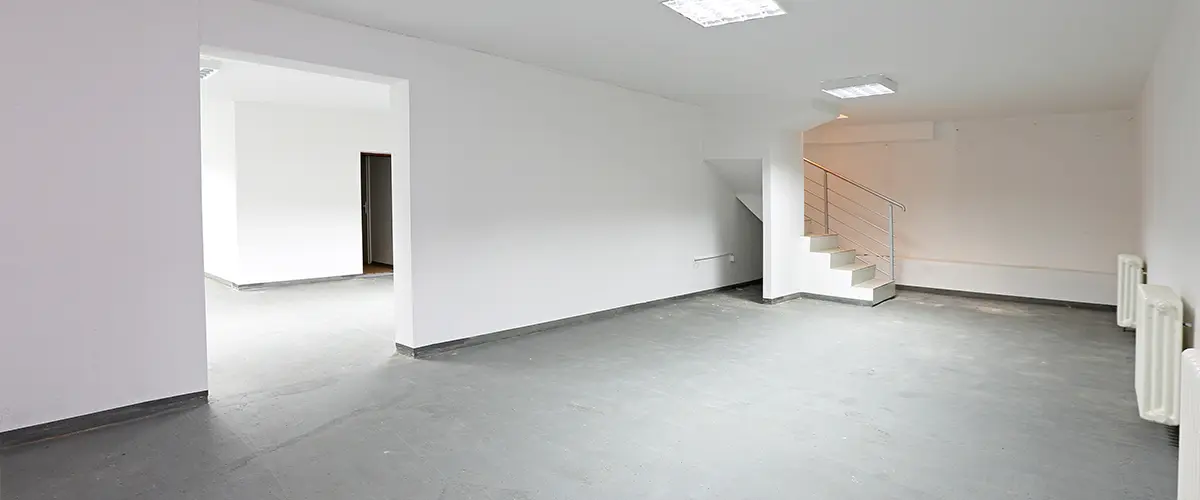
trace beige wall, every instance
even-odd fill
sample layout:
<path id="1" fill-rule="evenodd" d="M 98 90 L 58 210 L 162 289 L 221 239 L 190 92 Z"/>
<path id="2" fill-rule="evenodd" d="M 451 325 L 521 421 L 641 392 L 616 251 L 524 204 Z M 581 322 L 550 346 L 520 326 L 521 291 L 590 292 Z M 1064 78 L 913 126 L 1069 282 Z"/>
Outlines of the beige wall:
<path id="1" fill-rule="evenodd" d="M 806 144 L 807 157 L 906 204 L 910 210 L 896 215 L 899 284 L 1100 303 L 1115 303 L 1115 262 L 1117 254 L 1139 251 L 1141 196 L 1132 111 L 1113 111 L 1086 114 L 1052 115 L 939 122 L 933 125 L 933 139 L 911 140 L 913 134 L 898 134 L 896 142 L 887 142 L 887 135 L 864 133 L 863 127 L 853 127 L 855 139 L 881 141 L 840 144 Z M 858 190 L 833 182 L 834 188 L 883 213 L 886 206 Z M 836 124 L 814 134 L 831 143 L 836 135 Z"/>

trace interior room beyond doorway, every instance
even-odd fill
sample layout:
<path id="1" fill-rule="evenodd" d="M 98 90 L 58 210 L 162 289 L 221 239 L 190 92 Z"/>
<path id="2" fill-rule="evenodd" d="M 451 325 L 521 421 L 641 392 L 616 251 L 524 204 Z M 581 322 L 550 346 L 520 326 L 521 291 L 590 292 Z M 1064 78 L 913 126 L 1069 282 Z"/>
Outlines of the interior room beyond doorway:
<path id="1" fill-rule="evenodd" d="M 255 288 L 338 279 L 381 272 L 381 268 L 366 264 L 392 265 L 391 190 L 390 154 L 400 132 L 390 104 L 390 85 L 232 59 L 201 56 L 201 126 L 205 273 L 235 288 Z"/>
<path id="2" fill-rule="evenodd" d="M 362 211 L 363 263 L 363 274 L 385 274 L 393 272 L 392 209 L 392 199 L 391 158 L 390 154 L 374 153 L 362 153 L 360 179 Z"/>

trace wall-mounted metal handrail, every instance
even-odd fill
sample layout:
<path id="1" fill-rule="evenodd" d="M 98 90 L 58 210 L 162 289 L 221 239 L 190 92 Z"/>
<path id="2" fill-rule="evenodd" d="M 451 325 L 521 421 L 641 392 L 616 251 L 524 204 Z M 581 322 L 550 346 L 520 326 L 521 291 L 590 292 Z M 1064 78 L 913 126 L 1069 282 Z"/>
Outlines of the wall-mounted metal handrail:
<path id="1" fill-rule="evenodd" d="M 906 211 L 905 205 L 893 199 L 859 183 L 834 172 L 823 166 L 804 157 L 804 162 L 817 168 L 823 171 L 827 174 L 836 177 L 869 193 L 895 206 L 901 208 L 902 211 Z"/>

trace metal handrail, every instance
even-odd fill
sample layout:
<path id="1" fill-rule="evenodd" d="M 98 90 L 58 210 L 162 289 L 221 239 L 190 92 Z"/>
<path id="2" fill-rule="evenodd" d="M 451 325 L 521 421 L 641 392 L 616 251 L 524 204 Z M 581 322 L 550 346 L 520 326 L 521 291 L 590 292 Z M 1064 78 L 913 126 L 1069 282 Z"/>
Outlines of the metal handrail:
<path id="1" fill-rule="evenodd" d="M 810 217 L 806 216 L 805 215 L 805 220 L 807 221 L 811 221 L 817 225 L 821 225 L 822 224 L 818 221 Z M 829 228 L 824 228 L 825 233 L 829 234 Z"/>
<path id="2" fill-rule="evenodd" d="M 811 194 L 816 198 L 820 199 L 824 208 L 820 209 L 806 202 L 805 205 L 810 207 L 822 214 L 823 226 L 827 232 L 831 232 L 830 219 L 834 220 L 851 230 L 879 244 L 887 247 L 889 255 L 887 259 L 889 266 L 889 271 L 885 273 L 890 277 L 895 277 L 895 249 L 894 208 L 899 207 L 903 211 L 907 210 L 903 204 L 885 195 L 834 172 L 823 166 L 804 157 L 804 162 L 821 170 L 823 174 L 821 185 L 824 194 L 820 196 L 804 187 L 804 191 Z M 888 226 L 886 230 L 863 217 L 830 201 L 830 191 L 842 197 L 879 216 L 883 215 L 839 192 L 831 189 L 829 185 L 829 175 L 834 176 L 887 202 L 887 213 L 886 217 Z M 881 242 L 868 234 L 832 216 L 829 209 L 831 205 L 887 234 L 888 243 Z M 805 175 L 805 181 L 817 182 Z M 853 239 L 846 238 L 850 241 L 858 245 Z M 879 259 L 884 259 L 883 255 L 878 255 Z M 872 253 L 869 248 L 863 248 Z"/>
<path id="3" fill-rule="evenodd" d="M 830 215 L 829 218 L 841 224 L 847 228 L 854 231 L 859 234 L 883 246 L 890 248 L 888 244 L 878 240 L 872 237 L 868 234 Z"/>
<path id="4" fill-rule="evenodd" d="M 850 211 L 845 208 L 840 206 L 833 203 L 829 203 L 829 206 L 837 208 L 847 214 L 885 233 L 889 231 L 882 227 L 881 227 L 867 219 L 860 216 Z"/>
<path id="5" fill-rule="evenodd" d="M 804 158 L 804 162 L 820 169 L 828 174 L 838 178 L 855 186 L 897 207 L 901 208 L 902 211 L 906 211 L 905 205 L 891 198 L 876 191 L 857 182 L 847 178 L 821 165 L 806 158 Z"/>
<path id="6" fill-rule="evenodd" d="M 887 246 L 887 244 L 874 238 L 869 234 L 837 218 L 830 214 L 823 213 L 820 208 L 809 203 L 805 202 L 806 207 L 808 207 L 828 218 L 841 224 L 847 228 L 881 245 Z M 840 207 L 837 207 L 846 213 L 863 221 L 884 232 L 888 231 L 850 212 L 846 211 Z M 811 220 L 824 228 L 829 232 L 832 228 L 806 215 L 805 220 Z"/>
<path id="7" fill-rule="evenodd" d="M 864 205 L 842 193 L 833 188 L 826 189 L 826 191 L 833 193 L 855 205 L 862 206 L 864 211 L 865 210 L 883 218 L 888 218 L 888 216 L 882 214 L 884 213 L 877 212 L 869 206 Z M 805 176 L 804 180 L 814 183 L 818 186 L 822 186 L 816 180 L 811 177 Z M 816 193 L 809 191 L 809 188 L 804 187 L 804 192 L 813 195 L 818 199 L 822 199 Z"/>
<path id="8" fill-rule="evenodd" d="M 887 233 L 888 230 L 857 214 L 841 206 L 831 202 L 825 204 L 830 207 L 834 207 L 851 216 L 869 225 L 882 232 Z M 805 205 L 811 208 L 818 213 L 824 215 L 824 211 L 820 208 L 811 204 L 806 201 Z M 832 214 L 830 216 L 832 219 Z"/>

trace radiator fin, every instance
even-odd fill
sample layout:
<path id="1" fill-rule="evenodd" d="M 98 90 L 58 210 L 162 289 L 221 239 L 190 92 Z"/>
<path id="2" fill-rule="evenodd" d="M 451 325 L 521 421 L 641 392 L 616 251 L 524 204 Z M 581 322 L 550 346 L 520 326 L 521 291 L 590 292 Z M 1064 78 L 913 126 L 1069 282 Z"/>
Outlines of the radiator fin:
<path id="1" fill-rule="evenodd" d="M 1138 285 L 1138 296 L 1136 326 L 1135 359 L 1135 387 L 1140 415 L 1144 419 L 1169 425 L 1179 425 L 1180 392 L 1179 388 L 1181 356 L 1183 350 L 1182 309 L 1181 299 L 1169 287 L 1153 285 Z"/>
<path id="2" fill-rule="evenodd" d="M 1117 325 L 1126 328 L 1134 328 L 1136 320 L 1137 286 L 1144 283 L 1144 260 L 1136 255 L 1122 254 L 1118 256 L 1117 288 Z"/>

